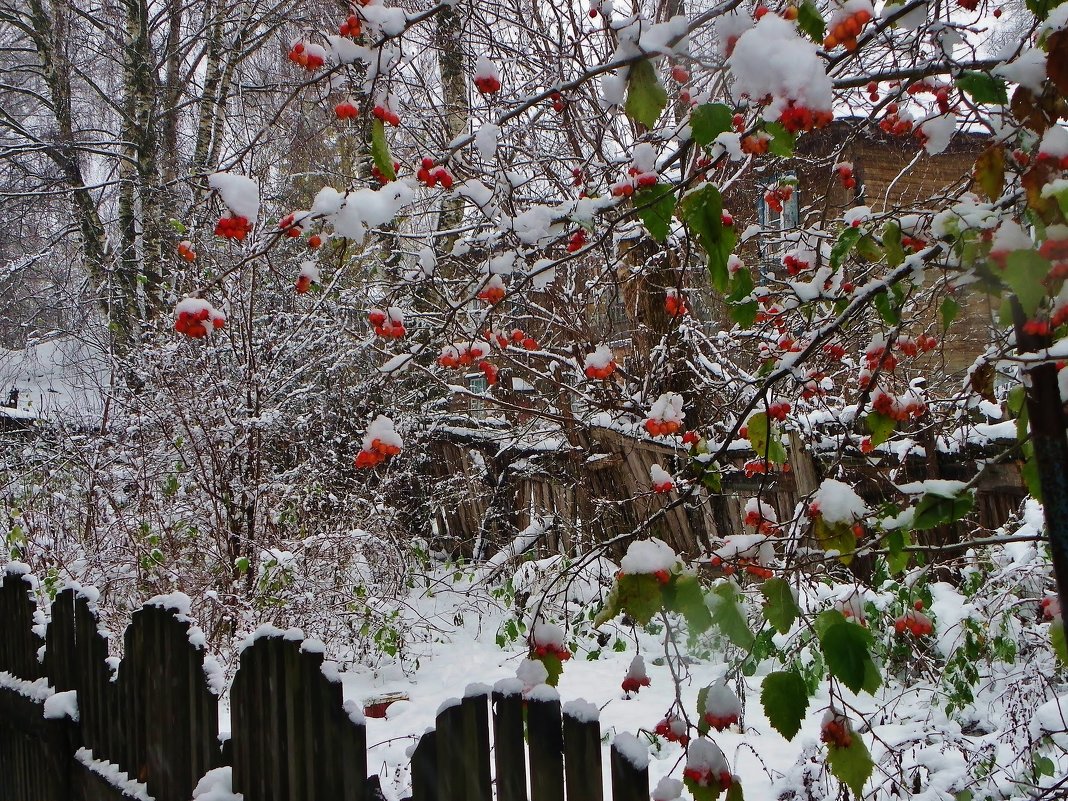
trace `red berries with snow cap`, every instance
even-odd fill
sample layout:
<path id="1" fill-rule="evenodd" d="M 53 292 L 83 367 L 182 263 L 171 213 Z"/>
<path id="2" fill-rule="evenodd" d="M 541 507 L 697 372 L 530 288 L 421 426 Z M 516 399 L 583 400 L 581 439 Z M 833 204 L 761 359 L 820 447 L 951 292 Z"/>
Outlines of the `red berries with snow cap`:
<path id="1" fill-rule="evenodd" d="M 645 430 L 653 437 L 676 434 L 681 428 L 683 421 L 683 397 L 676 393 L 669 392 L 661 395 L 652 405 L 644 425 Z"/>
<path id="2" fill-rule="evenodd" d="M 386 339 L 400 339 L 406 335 L 405 318 L 402 310 L 394 305 L 385 309 L 375 308 L 371 309 L 368 315 L 368 319 L 376 335 Z"/>
<path id="3" fill-rule="evenodd" d="M 670 474 L 659 465 L 654 463 L 649 469 L 653 492 L 663 494 L 671 492 L 674 487 L 674 481 Z"/>
<path id="4" fill-rule="evenodd" d="M 318 269 L 312 262 L 304 262 L 301 267 L 295 286 L 295 291 L 299 294 L 304 294 L 308 292 L 313 284 L 318 284 L 320 280 L 320 274 Z"/>
<path id="5" fill-rule="evenodd" d="M 373 468 L 387 459 L 400 453 L 403 446 L 402 440 L 395 430 L 393 420 L 383 415 L 378 415 L 369 425 L 362 442 L 362 449 L 356 456 L 355 463 L 357 468 Z"/>
<path id="6" fill-rule="evenodd" d="M 482 94 L 493 94 L 499 92 L 501 88 L 501 83 L 496 66 L 487 58 L 483 56 L 477 59 L 473 79 L 476 89 Z"/>
<path id="7" fill-rule="evenodd" d="M 214 230 L 215 235 L 236 241 L 244 241 L 252 229 L 252 225 L 245 217 L 239 216 L 235 216 L 230 213 L 226 213 L 219 218 Z"/>
<path id="8" fill-rule="evenodd" d="M 198 298 L 186 297 L 177 303 L 174 310 L 175 323 L 174 328 L 177 332 L 194 339 L 205 338 L 214 330 L 223 328 L 226 324 L 226 317 L 222 312 L 214 308 L 208 301 Z"/>
<path id="9" fill-rule="evenodd" d="M 616 369 L 616 364 L 611 349 L 606 345 L 601 344 L 594 351 L 586 356 L 584 362 L 584 373 L 588 378 L 602 380 L 609 378 Z"/>
<path id="10" fill-rule="evenodd" d="M 739 722 L 742 707 L 740 699 L 724 682 L 720 681 L 708 687 L 708 691 L 706 695 L 703 716 L 708 725 L 718 731 L 722 731 Z"/>
<path id="11" fill-rule="evenodd" d="M 193 262 L 197 258 L 191 242 L 187 240 L 184 240 L 177 245 L 177 253 L 182 259 L 188 262 Z"/>
<path id="12" fill-rule="evenodd" d="M 644 659 L 640 654 L 635 655 L 630 664 L 621 686 L 624 693 L 638 693 L 641 687 L 646 687 L 650 685 L 651 681 L 647 674 Z"/>
<path id="13" fill-rule="evenodd" d="M 821 725 L 821 740 L 833 748 L 849 748 L 852 743 L 853 733 L 849 719 L 833 710 L 827 710 Z"/>

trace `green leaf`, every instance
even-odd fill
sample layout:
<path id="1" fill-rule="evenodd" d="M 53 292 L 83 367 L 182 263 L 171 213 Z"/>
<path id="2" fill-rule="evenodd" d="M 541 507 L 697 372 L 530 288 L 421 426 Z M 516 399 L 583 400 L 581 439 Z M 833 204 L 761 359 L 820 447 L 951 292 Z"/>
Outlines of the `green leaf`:
<path id="1" fill-rule="evenodd" d="M 775 426 L 770 424 L 766 413 L 760 412 L 751 415 L 746 424 L 748 431 L 748 438 L 752 448 L 756 455 L 774 464 L 784 464 L 788 456 L 782 444 Z"/>
<path id="2" fill-rule="evenodd" d="M 765 131 L 773 137 L 769 144 L 769 152 L 780 157 L 788 158 L 793 155 L 796 139 L 796 135 L 788 131 L 780 124 L 776 122 L 772 122 L 765 125 Z"/>
<path id="3" fill-rule="evenodd" d="M 563 664 L 559 657 L 554 653 L 550 652 L 540 656 L 531 657 L 542 661 L 547 671 L 548 675 L 545 683 L 554 687 L 558 685 L 559 679 L 563 671 Z"/>
<path id="4" fill-rule="evenodd" d="M 655 69 L 649 60 L 643 59 L 633 64 L 628 71 L 627 84 L 628 89 L 625 107 L 626 114 L 634 121 L 648 128 L 653 128 L 667 103 L 667 93 L 657 77 Z"/>
<path id="5" fill-rule="evenodd" d="M 744 798 L 742 786 L 740 782 L 733 782 L 730 786 L 725 797 L 725 801 L 744 801 Z"/>
<path id="6" fill-rule="evenodd" d="M 940 306 L 940 312 L 943 331 L 946 331 L 959 314 L 960 306 L 952 297 L 945 297 Z"/>
<path id="7" fill-rule="evenodd" d="M 250 565 L 249 559 L 246 557 L 238 557 L 233 564 L 238 573 L 243 574 L 248 572 Z"/>
<path id="8" fill-rule="evenodd" d="M 839 560 L 844 564 L 848 565 L 852 560 L 852 555 L 856 547 L 856 536 L 853 531 L 852 525 L 847 522 L 840 522 L 830 525 L 821 515 L 813 520 L 813 533 L 818 543 L 824 551 L 836 551 L 839 555 Z"/>
<path id="9" fill-rule="evenodd" d="M 730 279 L 728 301 L 730 305 L 729 312 L 732 320 L 744 329 L 751 327 L 759 310 L 759 304 L 751 298 L 754 286 L 752 275 L 749 270 L 743 267 L 736 272 Z"/>
<path id="10" fill-rule="evenodd" d="M 798 672 L 792 670 L 769 673 L 764 679 L 761 691 L 761 703 L 771 725 L 787 740 L 792 740 L 799 730 L 808 708 L 809 694 L 804 680 Z"/>
<path id="11" fill-rule="evenodd" d="M 912 526 L 914 530 L 925 530 L 946 523 L 954 522 L 966 516 L 972 509 L 974 505 L 974 496 L 969 490 L 952 497 L 946 497 L 930 492 L 925 493 L 920 499 L 915 508 L 915 513 Z"/>
<path id="12" fill-rule="evenodd" d="M 376 118 L 373 122 L 371 136 L 371 153 L 374 164 L 382 175 L 391 181 L 396 179 L 392 156 L 388 144 L 385 133 L 384 124 L 381 119 Z"/>
<path id="13" fill-rule="evenodd" d="M 706 685 L 699 690 L 697 700 L 698 719 L 697 724 L 698 734 L 702 737 L 706 735 L 710 729 L 710 725 L 703 714 L 707 706 L 707 698 L 711 685 Z"/>
<path id="14" fill-rule="evenodd" d="M 675 200 L 671 184 L 658 184 L 652 186 L 639 188 L 634 194 L 634 206 L 646 229 L 652 238 L 659 242 L 665 242 L 670 232 L 671 222 L 675 207 Z"/>
<path id="15" fill-rule="evenodd" d="M 1061 618 L 1055 618 L 1050 625 L 1050 639 L 1052 647 L 1054 651 L 1063 664 L 1068 665 L 1068 644 L 1066 640 L 1065 628 Z"/>
<path id="16" fill-rule="evenodd" d="M 627 614 L 641 625 L 647 624 L 658 611 L 662 608 L 663 602 L 662 586 L 657 578 L 651 574 L 643 573 L 623 575 L 617 579 L 617 585 L 619 592 L 619 602 L 621 610 Z"/>
<path id="17" fill-rule="evenodd" d="M 843 260 L 857 244 L 862 235 L 862 231 L 858 228 L 850 226 L 842 230 L 831 250 L 830 259 L 830 264 L 833 270 L 837 270 L 840 266 Z"/>
<path id="18" fill-rule="evenodd" d="M 747 621 L 739 602 L 740 595 L 737 590 L 737 586 L 730 580 L 722 583 L 712 590 L 710 601 L 712 605 L 712 621 L 732 643 L 743 649 L 748 649 L 753 645 L 754 636 L 748 625 Z"/>
<path id="19" fill-rule="evenodd" d="M 176 219 L 172 218 L 168 220 L 169 224 L 175 232 L 179 234 L 183 234 L 187 232 L 187 227 L 183 223 Z"/>
<path id="20" fill-rule="evenodd" d="M 733 111 L 727 106 L 720 103 L 706 103 L 698 106 L 692 110 L 690 120 L 691 131 L 693 140 L 698 144 L 706 147 L 712 144 L 720 134 L 732 130 L 733 126 Z"/>
<path id="21" fill-rule="evenodd" d="M 1005 172 L 1005 149 L 1003 145 L 997 144 L 990 146 L 982 152 L 976 161 L 974 173 L 976 181 L 990 200 L 995 201 L 1000 197 L 1004 188 Z"/>
<path id="22" fill-rule="evenodd" d="M 884 227 L 881 236 L 886 253 L 887 262 L 890 267 L 896 267 L 903 263 L 905 257 L 902 245 L 902 235 L 900 225 L 893 221 L 888 221 Z"/>
<path id="23" fill-rule="evenodd" d="M 801 30 L 820 46 L 824 40 L 826 28 L 825 21 L 813 0 L 805 0 L 798 7 L 797 23 Z"/>
<path id="24" fill-rule="evenodd" d="M 893 574 L 900 574 L 907 568 L 909 560 L 909 553 L 904 550 L 911 542 L 908 532 L 903 529 L 894 529 L 887 535 L 886 546 L 889 553 L 887 559 L 889 571 Z"/>
<path id="25" fill-rule="evenodd" d="M 893 305 L 887 292 L 880 292 L 874 296 L 873 302 L 882 320 L 888 325 L 892 326 L 897 325 L 900 321 L 900 316 L 898 311 Z"/>
<path id="26" fill-rule="evenodd" d="M 874 765 L 867 748 L 858 734 L 853 733 L 850 745 L 846 748 L 830 745 L 827 762 L 832 774 L 851 789 L 858 799 L 863 797 L 863 788 L 872 773 Z"/>
<path id="27" fill-rule="evenodd" d="M 976 103 L 1008 104 L 1008 97 L 1005 81 L 987 73 L 975 71 L 963 71 L 956 81 L 957 87 L 969 94 Z"/>
<path id="28" fill-rule="evenodd" d="M 772 626 L 782 634 L 788 633 L 795 620 L 800 615 L 800 611 L 789 583 L 783 578 L 773 578 L 765 581 L 759 590 L 766 600 L 763 605 L 764 616 Z"/>
<path id="29" fill-rule="evenodd" d="M 1047 291 L 1043 283 L 1052 265 L 1035 250 L 1026 249 L 1013 251 L 1007 256 L 1005 269 L 1003 275 L 1005 282 L 1017 297 L 1025 314 L 1029 319 L 1033 316 L 1046 295 Z"/>
<path id="30" fill-rule="evenodd" d="M 871 443 L 873 447 L 880 445 L 887 441 L 894 431 L 896 426 L 896 422 L 893 418 L 878 412 L 873 412 L 868 414 L 865 421 L 868 428 L 871 433 Z"/>
<path id="31" fill-rule="evenodd" d="M 860 625 L 849 622 L 835 622 L 819 633 L 820 644 L 830 673 L 837 678 L 854 693 L 859 693 L 862 689 L 871 693 L 880 685 L 881 680 L 870 654 L 870 634 Z"/>
<path id="32" fill-rule="evenodd" d="M 857 243 L 857 254 L 867 261 L 872 262 L 880 262 L 884 257 L 885 253 L 875 240 L 870 234 L 865 233 Z"/>
<path id="33" fill-rule="evenodd" d="M 708 262 L 708 269 L 713 287 L 721 292 L 726 292 L 730 278 L 727 263 L 736 243 L 736 235 L 732 229 L 723 225 L 722 218 L 722 198 L 717 188 L 707 183 L 683 197 L 679 205 L 683 219 L 696 235 L 707 256 Z"/>
<path id="34" fill-rule="evenodd" d="M 697 577 L 690 573 L 683 573 L 676 576 L 663 590 L 664 605 L 670 610 L 681 613 L 686 620 L 691 634 L 701 634 L 712 625 L 712 617 L 705 600 L 704 592 Z"/>
<path id="35" fill-rule="evenodd" d="M 1036 16 L 1039 21 L 1044 21 L 1052 10 L 1060 5 L 1065 0 L 1026 0 L 1026 7 Z"/>

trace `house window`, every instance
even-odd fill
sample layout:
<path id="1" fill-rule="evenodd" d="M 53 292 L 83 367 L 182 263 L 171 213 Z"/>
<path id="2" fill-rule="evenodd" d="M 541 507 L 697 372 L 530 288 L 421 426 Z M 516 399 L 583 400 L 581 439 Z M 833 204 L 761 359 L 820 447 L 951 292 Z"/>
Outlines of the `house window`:
<path id="1" fill-rule="evenodd" d="M 491 406 L 483 398 L 488 393 L 489 385 L 486 376 L 480 372 L 478 373 L 470 373 L 466 375 L 468 389 L 475 397 L 470 398 L 468 406 L 469 411 L 473 416 L 480 417 L 486 417 Z"/>
<path id="2" fill-rule="evenodd" d="M 797 178 L 794 172 L 779 174 L 773 180 L 761 185 L 757 203 L 758 220 L 762 230 L 760 241 L 760 249 L 763 272 L 773 271 L 779 267 L 782 258 L 793 245 L 786 237 L 787 233 L 797 227 L 799 222 L 799 191 Z"/>

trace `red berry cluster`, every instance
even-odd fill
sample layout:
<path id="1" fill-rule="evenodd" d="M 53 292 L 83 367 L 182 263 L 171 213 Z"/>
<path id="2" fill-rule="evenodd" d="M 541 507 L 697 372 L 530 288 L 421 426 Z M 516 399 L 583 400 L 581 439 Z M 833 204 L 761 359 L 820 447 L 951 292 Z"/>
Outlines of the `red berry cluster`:
<path id="1" fill-rule="evenodd" d="M 887 371 L 893 371 L 896 367 L 898 362 L 896 357 L 882 344 L 872 344 L 866 351 L 864 356 L 865 362 L 865 368 L 869 371 L 873 371 L 880 367 Z"/>
<path id="2" fill-rule="evenodd" d="M 727 729 L 731 726 L 738 723 L 739 717 L 737 714 L 717 715 L 711 712 L 706 712 L 704 719 L 710 727 L 720 731 Z"/>
<path id="3" fill-rule="evenodd" d="M 660 420 L 652 418 L 647 418 L 644 423 L 645 430 L 653 437 L 670 435 L 674 435 L 680 430 L 681 426 L 679 422 L 672 420 Z"/>
<path id="4" fill-rule="evenodd" d="M 830 714 L 824 721 L 821 728 L 821 740 L 831 746 L 839 748 L 849 748 L 852 743 L 852 729 L 847 719 L 839 715 Z"/>
<path id="5" fill-rule="evenodd" d="M 744 525 L 755 528 L 761 533 L 767 536 L 774 536 L 781 533 L 780 527 L 776 521 L 766 519 L 758 509 L 752 509 L 746 513 L 744 520 Z"/>
<path id="6" fill-rule="evenodd" d="M 754 155 L 762 155 L 768 153 L 769 143 L 773 137 L 763 132 L 758 132 L 746 136 L 741 139 L 740 146 L 743 153 Z"/>
<path id="7" fill-rule="evenodd" d="M 853 189 L 856 185 L 856 180 L 853 173 L 853 167 L 851 163 L 843 162 L 835 166 L 835 171 L 842 186 L 847 189 Z"/>
<path id="8" fill-rule="evenodd" d="M 587 233 L 585 229 L 580 228 L 574 232 L 569 239 L 567 247 L 567 252 L 574 253 L 582 249 L 585 245 L 587 241 Z"/>
<path id="9" fill-rule="evenodd" d="M 910 357 L 914 357 L 921 353 L 926 353 L 938 347 L 938 340 L 934 337 L 926 334 L 922 334 L 914 339 L 910 337 L 899 337 L 895 343 L 902 354 Z"/>
<path id="10" fill-rule="evenodd" d="M 398 114 L 384 105 L 376 104 L 372 111 L 373 116 L 378 119 L 395 127 L 400 125 L 400 119 Z"/>
<path id="11" fill-rule="evenodd" d="M 920 418 L 927 412 L 927 406 L 921 399 L 913 395 L 904 402 L 899 398 L 877 389 L 872 395 L 872 406 L 874 411 L 901 423 L 910 418 Z"/>
<path id="12" fill-rule="evenodd" d="M 787 269 L 789 276 L 796 276 L 805 270 L 809 269 L 811 265 L 808 261 L 800 258 L 794 254 L 787 254 L 783 259 L 783 264 Z M 781 211 L 781 203 L 780 208 Z"/>
<path id="13" fill-rule="evenodd" d="M 680 65 L 674 65 L 671 70 L 671 75 L 674 81 L 680 84 L 685 84 L 690 80 L 691 76 L 689 71 L 684 67 Z"/>
<path id="14" fill-rule="evenodd" d="M 624 692 L 629 694 L 639 692 L 640 688 L 650 686 L 651 682 L 646 672 L 644 660 L 640 655 L 636 655 L 632 661 L 622 682 L 621 686 Z"/>
<path id="15" fill-rule="evenodd" d="M 878 83 L 874 80 L 867 83 L 866 90 L 868 94 L 868 99 L 872 102 L 878 102 L 879 98 L 878 89 Z"/>
<path id="16" fill-rule="evenodd" d="M 477 342 L 470 343 L 459 343 L 444 346 L 436 361 L 443 367 L 454 369 L 469 366 L 483 359 L 489 355 L 489 343 Z"/>
<path id="17" fill-rule="evenodd" d="M 357 15 L 349 15 L 345 21 L 339 27 L 339 34 L 343 37 L 350 37 L 354 39 L 362 35 L 362 21 Z"/>
<path id="18" fill-rule="evenodd" d="M 385 443 L 378 439 L 374 439 L 371 443 L 370 448 L 362 450 L 358 453 L 355 459 L 355 466 L 358 468 L 373 468 L 387 459 L 400 453 L 401 448 L 395 445 Z"/>
<path id="19" fill-rule="evenodd" d="M 307 245 L 311 249 L 317 249 L 321 246 L 323 241 L 322 237 L 318 234 L 314 234 L 309 237 Z"/>
<path id="20" fill-rule="evenodd" d="M 1040 602 L 1040 607 L 1042 614 L 1044 620 L 1051 621 L 1060 616 L 1061 609 L 1059 599 L 1055 596 L 1045 596 Z"/>
<path id="21" fill-rule="evenodd" d="M 310 289 L 313 283 L 318 283 L 319 279 L 319 271 L 313 264 L 307 263 L 302 268 L 295 283 L 295 290 L 297 294 L 306 294 Z"/>
<path id="22" fill-rule="evenodd" d="M 303 42 L 298 41 L 292 45 L 287 57 L 290 61 L 309 71 L 314 71 L 322 67 L 326 61 L 320 47 L 310 48 Z"/>
<path id="23" fill-rule="evenodd" d="M 802 105 L 791 99 L 779 118 L 779 123 L 791 133 L 805 132 L 824 127 L 833 121 L 833 113 L 827 110 L 814 110 Z"/>
<path id="24" fill-rule="evenodd" d="M 603 380 L 607 379 L 614 373 L 616 366 L 615 361 L 611 361 L 607 364 L 599 367 L 592 365 L 585 367 L 584 372 L 587 377 L 592 379 Z"/>
<path id="25" fill-rule="evenodd" d="M 503 281 L 499 275 L 491 275 L 486 284 L 477 295 L 478 299 L 482 300 L 489 304 L 494 305 L 501 302 L 505 297 L 507 293 Z"/>
<path id="26" fill-rule="evenodd" d="M 879 123 L 879 128 L 886 133 L 893 136 L 904 136 L 910 134 L 913 129 L 913 121 L 906 117 L 904 118 L 899 116 L 899 109 L 897 103 L 890 103 L 886 108 L 887 114 Z"/>
<path id="27" fill-rule="evenodd" d="M 348 100 L 343 100 L 334 106 L 335 116 L 339 119 L 357 119 L 359 112 L 357 106 Z"/>
<path id="28" fill-rule="evenodd" d="M 214 231 L 215 235 L 221 237 L 238 241 L 244 241 L 252 229 L 251 223 L 244 217 L 232 215 L 228 213 L 221 216 L 215 227 Z"/>
<path id="29" fill-rule="evenodd" d="M 857 39 L 863 29 L 872 18 L 871 13 L 866 10 L 860 10 L 842 18 L 830 26 L 830 32 L 825 38 L 823 43 L 825 50 L 832 50 L 840 44 L 847 50 L 852 51 L 857 47 Z"/>
<path id="30" fill-rule="evenodd" d="M 421 161 L 420 169 L 417 172 L 417 179 L 429 188 L 432 188 L 440 184 L 442 188 L 447 190 L 451 188 L 454 182 L 453 176 L 442 166 L 435 166 L 433 158 L 425 157 Z"/>
<path id="31" fill-rule="evenodd" d="M 381 171 L 377 165 L 372 164 L 370 172 L 373 178 L 377 180 L 379 184 L 384 185 L 390 182 L 390 178 Z M 395 176 L 401 167 L 399 162 L 393 162 L 393 171 Z"/>
<path id="32" fill-rule="evenodd" d="M 665 310 L 671 317 L 684 317 L 688 312 L 688 308 L 684 297 L 675 289 L 667 289 L 665 295 Z"/>
<path id="33" fill-rule="evenodd" d="M 566 648 L 560 645 L 550 643 L 548 644 L 534 644 L 532 651 L 533 658 L 541 658 L 550 655 L 554 655 L 562 662 L 569 660 L 572 655 Z"/>
<path id="34" fill-rule="evenodd" d="M 715 555 L 710 558 L 709 563 L 712 568 L 721 568 L 725 576 L 732 576 L 740 569 L 744 572 L 757 578 L 764 579 L 771 578 L 774 574 L 773 570 L 745 557 L 739 557 L 732 563 L 728 563 L 721 556 Z"/>
<path id="35" fill-rule="evenodd" d="M 907 87 L 906 92 L 913 97 L 919 94 L 929 93 L 933 94 L 937 106 L 940 113 L 944 114 L 950 111 L 950 87 L 930 80 L 915 81 Z"/>
<path id="36" fill-rule="evenodd" d="M 281 219 L 278 224 L 278 228 L 282 230 L 285 236 L 289 238 L 298 238 L 303 232 L 300 226 L 296 223 L 295 214 L 291 213 Z"/>
<path id="37" fill-rule="evenodd" d="M 917 609 L 913 610 L 909 610 L 894 620 L 894 628 L 897 635 L 901 636 L 907 631 L 917 637 L 927 636 L 933 633 L 933 624 L 929 617 Z"/>
<path id="38" fill-rule="evenodd" d="M 791 199 L 794 191 L 794 187 L 790 185 L 777 186 L 765 192 L 764 199 L 769 208 L 778 213 L 783 211 L 783 204 Z"/>
<path id="39" fill-rule="evenodd" d="M 652 487 L 653 491 L 659 494 L 666 494 L 671 492 L 674 488 L 674 481 L 669 478 L 662 480 L 653 482 Z"/>
<path id="40" fill-rule="evenodd" d="M 191 241 L 184 240 L 177 245 L 177 253 L 182 259 L 188 262 L 192 262 L 196 260 L 196 254 L 192 247 Z"/>
<path id="41" fill-rule="evenodd" d="M 669 742 L 676 742 L 685 747 L 688 745 L 690 739 L 687 732 L 687 727 L 685 721 L 680 717 L 673 715 L 669 715 L 656 724 L 654 732 Z"/>
<path id="42" fill-rule="evenodd" d="M 482 94 L 491 94 L 499 92 L 501 88 L 501 82 L 496 76 L 490 75 L 489 76 L 475 77 L 473 81 L 477 90 Z"/>
<path id="43" fill-rule="evenodd" d="M 193 339 L 203 338 L 207 337 L 210 331 L 224 328 L 226 324 L 226 318 L 224 314 L 216 309 L 206 301 L 194 298 L 185 298 L 176 305 L 174 330 Z"/>
<path id="44" fill-rule="evenodd" d="M 682 442 L 687 445 L 694 447 L 698 445 L 701 438 L 700 434 L 694 431 L 686 431 L 682 437 Z"/>
<path id="45" fill-rule="evenodd" d="M 781 421 L 785 421 L 787 416 L 791 410 L 791 403 L 784 401 L 777 401 L 770 404 L 767 409 L 767 414 L 769 418 Z"/>
<path id="46" fill-rule="evenodd" d="M 701 787 L 717 787 L 720 792 L 729 789 L 732 783 L 732 776 L 729 771 L 720 771 L 717 775 L 707 768 L 685 767 L 683 773 L 684 778 L 690 780 Z"/>
<path id="47" fill-rule="evenodd" d="M 550 94 L 550 98 L 553 109 L 558 113 L 562 113 L 566 107 L 567 102 L 559 91 L 554 91 Z"/>
<path id="48" fill-rule="evenodd" d="M 375 334 L 380 337 L 388 339 L 399 339 L 406 336 L 406 330 L 403 313 L 399 308 L 390 307 L 386 309 L 372 308 L 368 314 L 368 319 L 373 328 Z"/>
<path id="49" fill-rule="evenodd" d="M 1068 170 L 1068 154 L 1062 155 L 1058 155 L 1040 151 L 1037 156 L 1038 162 L 1045 163 L 1062 170 Z"/>

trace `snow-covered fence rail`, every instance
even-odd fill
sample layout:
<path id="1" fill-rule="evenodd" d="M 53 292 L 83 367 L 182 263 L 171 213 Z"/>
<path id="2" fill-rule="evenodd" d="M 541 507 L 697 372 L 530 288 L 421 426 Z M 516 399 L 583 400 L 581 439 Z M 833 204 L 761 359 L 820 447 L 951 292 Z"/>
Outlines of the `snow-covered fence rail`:
<path id="1" fill-rule="evenodd" d="M 87 588 L 63 588 L 46 612 L 37 608 L 37 583 L 22 565 L 7 565 L 0 581 L 0 801 L 188 801 L 210 784 L 212 798 L 230 799 L 239 792 L 246 801 L 381 801 L 378 776 L 367 777 L 367 742 L 361 709 L 343 700 L 340 680 L 321 643 L 265 625 L 245 643 L 230 692 L 231 737 L 220 747 L 217 709 L 223 680 L 215 662 L 205 655 L 203 635 L 188 617 L 188 599 L 179 594 L 154 598 L 133 614 L 123 639 L 123 659 L 109 657 L 109 638 L 95 612 L 95 593 Z M 496 686 L 471 685 L 464 697 L 441 707 L 434 728 L 421 738 L 412 753 L 412 801 L 562 801 L 566 799 L 633 801 L 649 798 L 646 750 L 627 734 L 617 737 L 611 752 L 611 795 L 602 785 L 602 739 L 596 706 L 578 700 L 562 706 L 554 690 L 542 685 L 525 698 L 520 681 L 512 679 Z"/>

